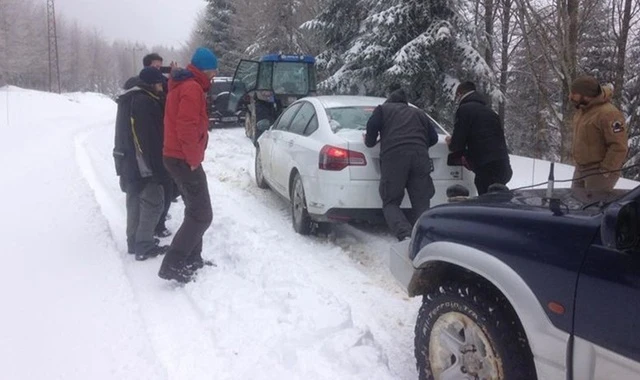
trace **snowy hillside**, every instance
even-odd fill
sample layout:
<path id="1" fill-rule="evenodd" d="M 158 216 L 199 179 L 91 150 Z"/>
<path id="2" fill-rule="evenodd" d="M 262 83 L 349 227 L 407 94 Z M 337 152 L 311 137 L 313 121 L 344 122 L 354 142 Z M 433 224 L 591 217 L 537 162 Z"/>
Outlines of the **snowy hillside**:
<path id="1" fill-rule="evenodd" d="M 3 312 L 0 316 L 0 366 L 3 379 L 176 379 L 416 379 L 413 351 L 413 327 L 420 300 L 406 298 L 387 270 L 388 248 L 395 239 L 382 228 L 359 229 L 340 225 L 330 237 L 301 237 L 292 230 L 288 205 L 271 192 L 258 189 L 253 180 L 253 147 L 241 128 L 212 131 L 204 167 L 208 176 L 215 221 L 205 235 L 203 256 L 218 265 L 201 270 L 196 281 L 180 288 L 156 277 L 161 259 L 138 262 L 125 252 L 125 203 L 114 172 L 112 158 L 115 102 L 98 94 L 51 94 L 8 87 L 0 88 L 0 139 L 6 143 L 0 152 L 4 184 L 0 189 L 4 215 L 0 222 L 4 270 L 0 285 Z M 515 178 L 510 187 L 545 181 L 549 165 L 537 161 L 533 177 L 533 160 L 514 158 Z M 180 201 L 171 205 L 168 228 L 175 231 L 183 215 Z M 556 179 L 570 178 L 572 168 L 561 166 L 556 172 Z M 621 185 L 633 188 L 633 181 Z"/>

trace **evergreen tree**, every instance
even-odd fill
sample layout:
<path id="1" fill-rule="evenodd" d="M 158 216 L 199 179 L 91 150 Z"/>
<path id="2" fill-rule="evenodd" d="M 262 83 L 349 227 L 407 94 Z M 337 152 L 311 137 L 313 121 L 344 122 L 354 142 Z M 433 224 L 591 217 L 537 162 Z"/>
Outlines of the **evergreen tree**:
<path id="1" fill-rule="evenodd" d="M 198 31 L 205 46 L 214 51 L 218 58 L 220 72 L 224 74 L 232 73 L 237 63 L 233 60 L 229 59 L 233 52 L 237 48 L 232 26 L 235 17 L 236 11 L 232 0 L 207 0 L 205 15 Z"/>
<path id="2" fill-rule="evenodd" d="M 355 7 L 370 10 L 360 23 L 357 16 L 346 29 L 347 33 L 358 29 L 357 37 L 349 39 L 346 33 L 347 45 L 338 59 L 331 56 L 332 60 L 342 63 L 323 84 L 328 90 L 343 93 L 357 93 L 375 95 L 384 95 L 388 84 L 395 82 L 402 83 L 410 92 L 410 98 L 415 104 L 424 108 L 443 124 L 451 124 L 454 105 L 452 101 L 455 88 L 461 80 L 473 80 L 492 97 L 498 93 L 496 82 L 491 69 L 468 38 L 469 30 L 456 12 L 461 6 L 455 0 L 440 0 L 428 2 L 417 0 L 394 0 L 387 2 L 372 0 L 360 0 Z M 317 23 L 325 27 L 325 37 L 330 41 L 331 36 L 340 38 L 341 29 L 325 20 L 317 19 Z M 344 13 L 348 18 L 351 14 L 345 3 Z"/>
<path id="3" fill-rule="evenodd" d="M 325 0 L 320 3 L 319 9 L 322 10 L 315 18 L 303 24 L 302 29 L 307 30 L 320 35 L 323 45 L 321 52 L 317 55 L 316 64 L 318 72 L 318 79 L 322 80 L 339 69 L 344 65 L 343 55 L 349 48 L 352 42 L 358 37 L 362 24 L 368 14 L 360 1 Z"/>

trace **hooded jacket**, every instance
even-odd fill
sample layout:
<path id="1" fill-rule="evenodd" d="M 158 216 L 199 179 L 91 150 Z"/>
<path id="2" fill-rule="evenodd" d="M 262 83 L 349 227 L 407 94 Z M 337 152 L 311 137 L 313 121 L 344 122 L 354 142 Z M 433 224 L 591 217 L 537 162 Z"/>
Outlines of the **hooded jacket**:
<path id="1" fill-rule="evenodd" d="M 163 133 L 163 106 L 161 98 L 155 94 L 150 86 L 139 80 L 129 80 L 125 86 L 125 92 L 120 95 L 116 101 L 118 105 L 114 143 L 114 157 L 117 173 L 124 181 L 129 182 L 147 178 L 152 178 L 158 181 L 163 181 L 168 177 L 162 161 Z"/>
<path id="2" fill-rule="evenodd" d="M 207 76 L 193 65 L 188 65 L 186 69 L 174 69 L 169 80 L 169 90 L 166 102 L 166 107 L 164 119 L 164 147 L 163 152 L 164 156 L 185 160 L 189 166 L 195 167 L 201 164 L 208 141 L 208 116 L 206 106 L 206 94 L 209 90 L 211 85 Z"/>
<path id="3" fill-rule="evenodd" d="M 606 91 L 586 105 L 580 106 L 573 118 L 573 130 L 572 153 L 575 164 L 583 169 L 597 168 L 607 171 L 620 169 L 624 163 L 628 152 L 628 139 L 624 116 L 616 107 L 609 102 L 610 97 Z"/>
<path id="4" fill-rule="evenodd" d="M 365 146 L 374 147 L 380 134 L 380 155 L 408 146 L 422 147 L 426 150 L 438 142 L 438 136 L 434 126 L 424 111 L 409 105 L 404 91 L 400 89 L 392 92 L 384 103 L 376 107 L 367 123 L 365 139 Z"/>
<path id="5" fill-rule="evenodd" d="M 450 152 L 462 152 L 473 169 L 478 168 L 495 161 L 502 160 L 509 160 L 508 151 L 503 129 L 498 114 L 488 106 L 480 94 L 474 91 L 467 94 L 461 100 L 455 115 L 454 128 L 449 147 Z"/>

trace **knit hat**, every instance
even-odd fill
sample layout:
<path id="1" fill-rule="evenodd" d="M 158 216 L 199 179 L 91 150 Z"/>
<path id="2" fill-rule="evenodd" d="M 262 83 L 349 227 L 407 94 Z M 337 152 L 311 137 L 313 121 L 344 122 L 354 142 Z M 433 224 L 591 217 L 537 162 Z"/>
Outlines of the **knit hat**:
<path id="1" fill-rule="evenodd" d="M 209 49 L 204 47 L 198 47 L 194 53 L 191 60 L 191 64 L 197 68 L 202 71 L 213 70 L 218 68 L 217 58 L 213 52 Z"/>
<path id="2" fill-rule="evenodd" d="M 585 96 L 592 97 L 597 97 L 601 92 L 600 84 L 594 77 L 588 76 L 581 76 L 574 80 L 571 86 L 571 92 Z"/>
<path id="3" fill-rule="evenodd" d="M 139 76 L 141 80 L 147 84 L 152 85 L 159 83 L 163 83 L 164 77 L 160 71 L 160 70 L 154 67 L 146 67 L 141 70 Z"/>

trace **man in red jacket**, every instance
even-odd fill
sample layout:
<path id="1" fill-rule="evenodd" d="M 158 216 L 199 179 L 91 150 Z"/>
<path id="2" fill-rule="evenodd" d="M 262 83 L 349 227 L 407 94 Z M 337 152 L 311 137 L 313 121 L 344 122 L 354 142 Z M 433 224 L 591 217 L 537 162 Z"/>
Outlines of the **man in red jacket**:
<path id="1" fill-rule="evenodd" d="M 184 69 L 174 69 L 169 80 L 169 90 L 166 102 L 164 121 L 164 142 L 163 155 L 165 167 L 180 189 L 185 206 L 184 219 L 172 242 L 159 270 L 159 277 L 184 283 L 189 282 L 196 270 L 212 263 L 202 260 L 202 238 L 212 221 L 212 210 L 206 175 L 201 164 L 204 158 L 204 152 L 208 142 L 208 117 L 205 97 L 211 85 L 211 81 L 217 72 L 217 58 L 211 50 L 201 47 L 196 50 L 189 65 Z"/>

